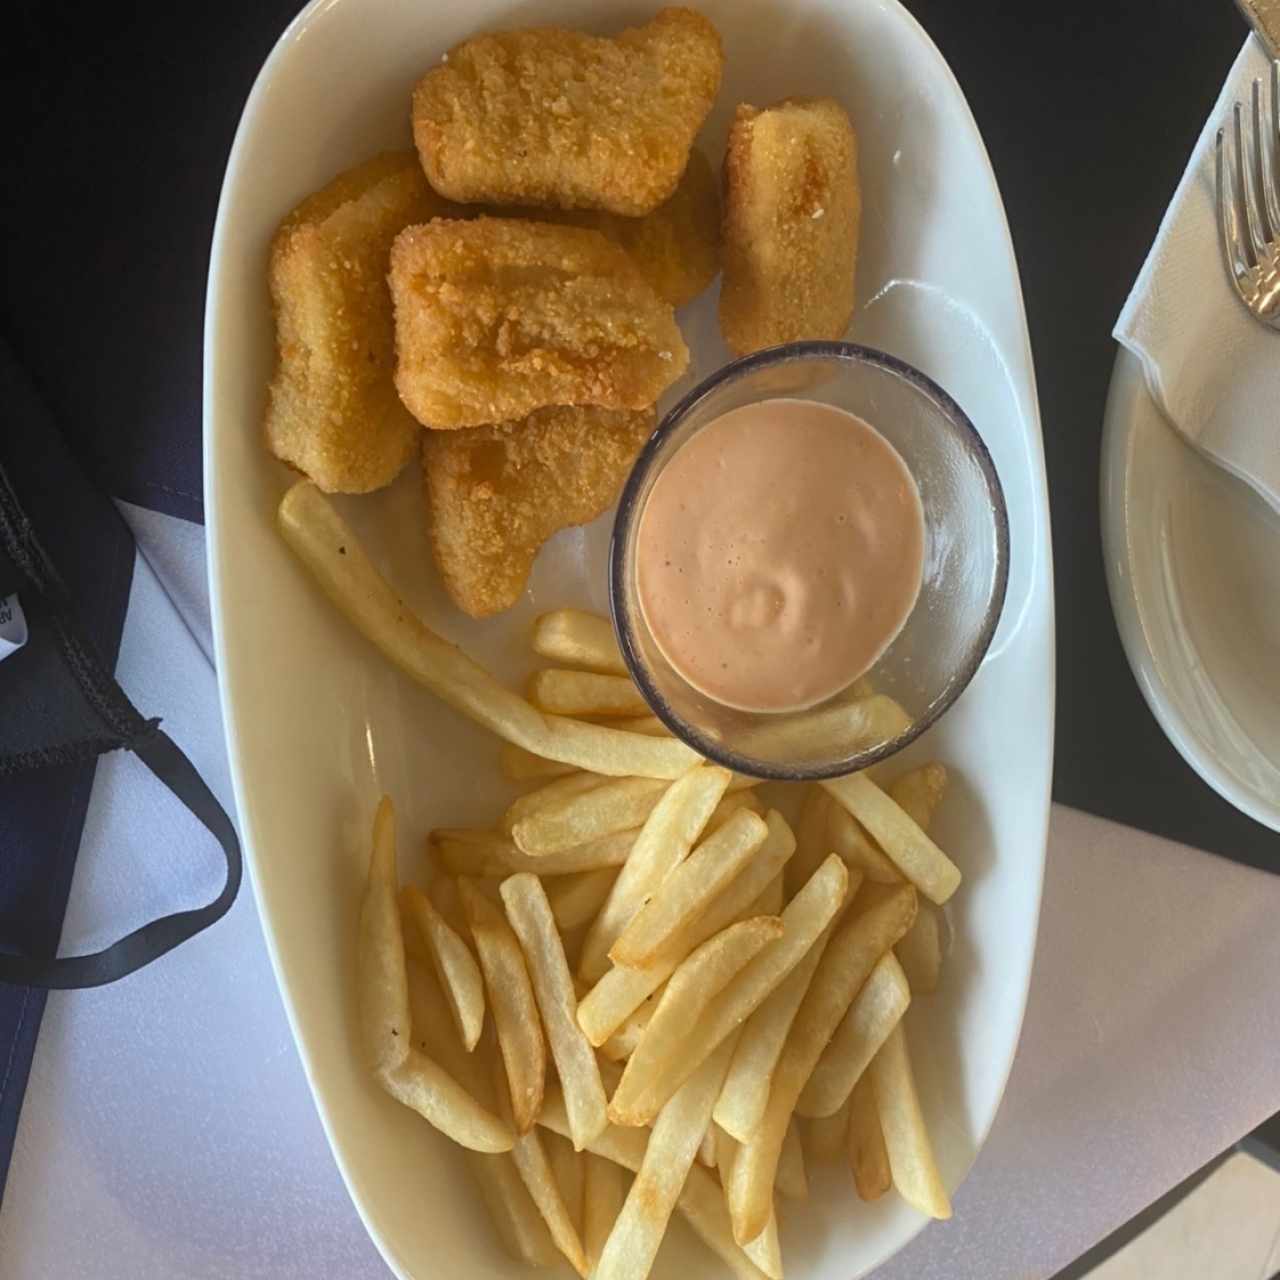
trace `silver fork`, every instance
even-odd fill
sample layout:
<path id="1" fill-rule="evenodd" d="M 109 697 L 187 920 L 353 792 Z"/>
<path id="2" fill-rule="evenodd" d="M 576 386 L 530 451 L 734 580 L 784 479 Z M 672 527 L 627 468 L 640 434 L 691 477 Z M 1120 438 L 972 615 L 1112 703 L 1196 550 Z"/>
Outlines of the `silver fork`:
<path id="1" fill-rule="evenodd" d="M 1263 323 L 1280 331 L 1280 61 L 1271 62 L 1270 95 L 1265 94 L 1261 78 L 1253 81 L 1251 99 L 1251 128 L 1245 129 L 1242 103 L 1235 103 L 1229 138 L 1225 127 L 1218 130 L 1216 142 L 1216 183 L 1225 259 L 1230 280 L 1247 309 Z M 1263 107 L 1266 95 L 1270 98 L 1269 109 Z"/>

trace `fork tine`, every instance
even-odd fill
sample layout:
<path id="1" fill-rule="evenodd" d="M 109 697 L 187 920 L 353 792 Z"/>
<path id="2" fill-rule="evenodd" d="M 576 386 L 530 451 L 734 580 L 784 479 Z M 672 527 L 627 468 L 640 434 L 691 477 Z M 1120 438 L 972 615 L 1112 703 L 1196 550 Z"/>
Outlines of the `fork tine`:
<path id="1" fill-rule="evenodd" d="M 1238 198 L 1242 202 L 1247 230 L 1247 257 L 1252 268 L 1266 252 L 1267 237 L 1255 196 L 1253 176 L 1247 171 L 1252 167 L 1247 161 L 1251 153 L 1245 148 L 1242 105 L 1237 102 L 1233 109 L 1234 147 L 1236 160 L 1235 175 L 1239 185 Z"/>
<path id="2" fill-rule="evenodd" d="M 1273 148 L 1263 121 L 1263 84 L 1259 77 L 1253 81 L 1251 99 L 1253 150 L 1250 176 L 1256 184 L 1263 238 L 1267 247 L 1274 244 L 1280 234 L 1280 201 L 1277 197 L 1273 172 Z"/>
<path id="3" fill-rule="evenodd" d="M 1240 220 L 1235 195 L 1235 187 L 1229 161 L 1230 144 L 1226 141 L 1225 130 L 1220 128 L 1216 137 L 1216 183 L 1224 251 L 1229 271 L 1237 284 L 1248 268 L 1239 224 Z"/>

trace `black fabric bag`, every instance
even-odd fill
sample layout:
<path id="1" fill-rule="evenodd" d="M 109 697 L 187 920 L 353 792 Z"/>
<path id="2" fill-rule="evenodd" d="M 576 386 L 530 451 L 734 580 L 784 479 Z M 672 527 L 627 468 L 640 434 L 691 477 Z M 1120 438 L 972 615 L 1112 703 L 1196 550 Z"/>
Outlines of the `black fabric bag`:
<path id="1" fill-rule="evenodd" d="M 0 982 L 39 988 L 83 988 L 115 981 L 148 963 L 220 919 L 235 899 L 243 873 L 234 825 L 187 758 L 159 726 L 135 709 L 112 676 L 127 604 L 134 554 L 133 538 L 115 506 L 86 479 L 6 345 L 0 341 L 0 602 L 15 634 L 25 619 L 26 642 L 0 659 Z M 154 919 L 95 954 L 58 958 L 56 952 L 96 758 L 118 748 L 133 752 L 212 834 L 226 859 L 226 878 L 220 894 L 206 906 Z"/>

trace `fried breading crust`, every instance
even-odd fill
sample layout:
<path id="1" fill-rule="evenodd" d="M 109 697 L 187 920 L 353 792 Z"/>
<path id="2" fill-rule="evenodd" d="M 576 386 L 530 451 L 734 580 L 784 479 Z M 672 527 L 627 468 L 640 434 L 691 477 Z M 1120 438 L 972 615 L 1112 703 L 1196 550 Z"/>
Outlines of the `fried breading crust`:
<path id="1" fill-rule="evenodd" d="M 481 35 L 459 44 L 414 89 L 412 109 L 414 140 L 434 189 L 458 201 L 603 209 L 630 216 L 648 213 L 672 194 L 688 160 L 689 150 L 719 88 L 724 57 L 717 31 L 705 17 L 687 8 L 667 8 L 648 23 L 608 39 L 552 27 Z"/>
<path id="2" fill-rule="evenodd" d="M 656 296 L 626 252 L 596 231 L 534 222 L 481 217 L 472 221 L 442 220 L 405 229 L 392 245 L 390 277 L 397 349 L 396 386 L 404 404 L 422 424 L 435 428 L 477 426 L 517 419 L 547 405 L 590 404 L 617 409 L 646 409 L 687 366 L 688 352 L 669 306 Z"/>
<path id="3" fill-rule="evenodd" d="M 674 194 L 654 211 L 639 218 L 591 210 L 490 208 L 495 216 L 522 217 L 597 230 L 625 249 L 660 298 L 676 307 L 684 306 L 707 288 L 720 269 L 720 206 L 718 182 L 704 153 L 695 147 Z"/>
<path id="4" fill-rule="evenodd" d="M 329 492 L 366 492 L 388 484 L 412 456 L 420 428 L 395 394 L 392 305 L 386 277 L 392 240 L 404 227 L 455 208 L 430 189 L 412 152 L 385 154 L 343 174 L 304 201 L 285 218 L 272 243 L 269 282 L 276 315 L 278 362 L 269 393 L 264 432 L 269 450 Z"/>
<path id="5" fill-rule="evenodd" d="M 846 112 L 835 100 L 795 98 L 762 110 L 740 104 L 731 128 L 725 162 L 725 204 L 720 326 L 727 345 L 739 355 L 773 345 L 805 339 L 836 339 L 842 337 L 852 317 L 861 202 L 857 171 L 857 140 Z"/>
<path id="6" fill-rule="evenodd" d="M 473 617 L 487 616 L 510 607 L 521 595 L 539 547 L 558 530 L 595 519 L 612 505 L 635 457 L 655 425 L 655 411 L 613 411 L 594 408 L 555 407 L 538 411 L 521 421 L 455 432 L 423 432 L 422 457 L 430 540 L 447 591 L 458 606 Z"/>

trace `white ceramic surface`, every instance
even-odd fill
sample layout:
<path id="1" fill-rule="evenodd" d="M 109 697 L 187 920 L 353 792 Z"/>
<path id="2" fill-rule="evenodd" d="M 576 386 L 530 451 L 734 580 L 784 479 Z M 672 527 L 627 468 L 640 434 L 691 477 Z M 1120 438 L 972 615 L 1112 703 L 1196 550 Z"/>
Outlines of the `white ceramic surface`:
<path id="1" fill-rule="evenodd" d="M 445 1140 L 376 1091 L 352 1053 L 354 930 L 369 818 L 380 790 L 395 796 L 401 816 L 403 872 L 412 874 L 428 826 L 485 821 L 503 799 L 495 742 L 389 669 L 313 590 L 273 531 L 271 512 L 289 477 L 263 457 L 259 428 L 273 348 L 263 271 L 273 226 L 301 196 L 379 147 L 406 144 L 409 87 L 451 44 L 485 25 L 555 20 L 605 30 L 645 17 L 650 8 L 571 1 L 418 5 L 407 0 L 314 0 L 283 36 L 256 83 L 232 151 L 215 232 L 206 324 L 206 501 L 216 653 L 242 835 L 277 975 L 318 1108 L 351 1193 L 371 1234 L 398 1275 L 465 1279 L 511 1274 L 458 1158 Z M 1047 500 L 1032 367 L 1017 274 L 1001 203 L 980 138 L 954 78 L 923 32 L 894 1 L 715 0 L 702 6 L 726 37 L 727 78 L 703 142 L 718 157 L 732 105 L 802 92 L 839 95 L 860 128 L 865 209 L 859 291 L 865 303 L 850 335 L 912 361 L 955 395 L 990 445 L 1009 504 L 1012 572 L 1004 616 L 985 665 L 962 699 L 913 753 L 953 764 L 956 787 L 940 818 L 939 836 L 968 874 L 952 915 L 956 939 L 941 992 L 911 1012 L 910 1036 L 945 1179 L 954 1188 L 969 1168 L 994 1118 L 1017 1041 L 1033 953 L 1045 849 L 1052 747 L 1053 631 Z M 416 473 L 380 495 L 342 504 L 406 599 L 478 658 L 511 678 L 528 668 L 523 637 L 536 611 L 569 602 L 604 608 L 608 521 L 557 537 L 538 559 L 525 600 L 501 621 L 475 624 L 447 606 L 423 542 Z M 833 1169 L 783 1219 L 789 1276 L 835 1280 L 863 1274 L 915 1235 L 923 1220 L 890 1197 L 863 1207 Z M 681 316 L 699 377 L 728 358 L 714 327 L 714 290 Z M 723 1270 L 679 1229 L 664 1248 L 656 1273 L 697 1279 Z"/>
<path id="2" fill-rule="evenodd" d="M 1102 521 L 1108 581 L 1123 644 L 1143 694 L 1164 731 L 1189 764 L 1230 803 L 1271 828 L 1280 830 L 1280 684 L 1276 679 L 1280 634 L 1280 516 L 1252 489 L 1199 455 L 1164 420 L 1147 390 L 1137 357 L 1122 348 L 1117 355 L 1107 407 L 1102 470 Z"/>

